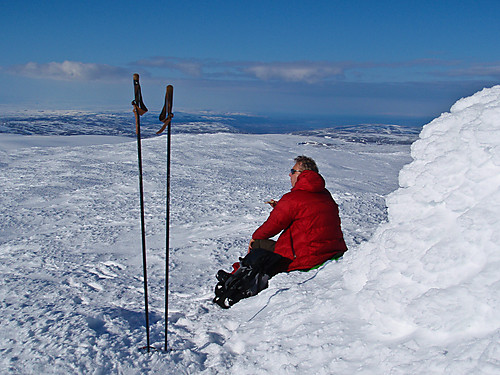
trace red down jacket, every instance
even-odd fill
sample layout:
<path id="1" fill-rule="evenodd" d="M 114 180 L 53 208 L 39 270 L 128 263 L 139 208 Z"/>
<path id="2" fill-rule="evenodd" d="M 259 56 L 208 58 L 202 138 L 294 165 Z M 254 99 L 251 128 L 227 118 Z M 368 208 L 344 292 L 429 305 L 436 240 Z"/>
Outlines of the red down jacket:
<path id="1" fill-rule="evenodd" d="M 282 197 L 272 211 L 268 218 L 252 235 L 252 239 L 268 239 L 282 232 L 275 246 L 275 253 L 293 260 L 286 271 L 310 268 L 320 264 L 333 257 L 342 255 L 347 249 L 341 229 L 338 207 L 325 186 L 325 182 L 321 175 L 313 171 L 305 170 L 299 176 L 295 185 L 290 192 Z"/>

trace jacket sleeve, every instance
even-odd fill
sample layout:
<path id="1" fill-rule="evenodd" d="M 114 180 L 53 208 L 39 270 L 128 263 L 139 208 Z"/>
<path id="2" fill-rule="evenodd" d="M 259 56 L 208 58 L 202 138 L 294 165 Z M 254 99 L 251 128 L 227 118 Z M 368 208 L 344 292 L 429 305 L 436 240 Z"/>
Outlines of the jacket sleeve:
<path id="1" fill-rule="evenodd" d="M 253 233 L 252 238 L 255 239 L 267 239 L 272 237 L 289 227 L 293 220 L 293 216 L 292 203 L 285 195 L 277 204 L 271 212 L 267 220 Z"/>

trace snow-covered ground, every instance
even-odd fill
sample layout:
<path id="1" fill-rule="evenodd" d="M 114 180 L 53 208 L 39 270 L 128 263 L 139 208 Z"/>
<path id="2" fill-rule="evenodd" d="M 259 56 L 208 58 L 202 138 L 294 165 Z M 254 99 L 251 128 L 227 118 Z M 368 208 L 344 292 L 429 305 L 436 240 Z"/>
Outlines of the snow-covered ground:
<path id="1" fill-rule="evenodd" d="M 145 345 L 145 337 L 136 145 L 130 138 L 112 139 L 77 140 L 77 145 L 57 145 L 73 137 L 16 140 L 0 135 L 0 169 L 2 194 L 0 200 L 0 347 L 2 372 L 28 374 L 106 374 L 110 373 L 207 374 L 495 374 L 500 372 L 500 237 L 499 211 L 500 200 L 500 85 L 457 102 L 452 110 L 424 127 L 419 140 L 410 147 L 403 144 L 361 144 L 315 135 L 179 134 L 173 136 L 169 328 L 169 351 L 148 354 L 138 348 Z M 317 270 L 276 275 L 267 290 L 224 311 L 211 303 L 216 271 L 230 266 L 245 251 L 251 232 L 268 217 L 267 199 L 278 198 L 290 188 L 288 172 L 298 154 L 314 157 L 338 205 L 349 251 L 340 262 L 329 262 Z M 143 140 L 143 147 L 151 333 L 152 344 L 161 349 L 164 338 L 164 262 L 165 137 Z"/>

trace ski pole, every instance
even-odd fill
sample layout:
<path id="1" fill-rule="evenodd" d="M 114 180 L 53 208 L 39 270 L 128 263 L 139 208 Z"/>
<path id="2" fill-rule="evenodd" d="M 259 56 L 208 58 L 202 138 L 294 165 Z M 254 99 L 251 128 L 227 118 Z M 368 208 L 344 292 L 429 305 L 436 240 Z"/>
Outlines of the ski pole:
<path id="1" fill-rule="evenodd" d="M 167 135 L 167 139 L 166 154 L 167 158 L 166 187 L 166 254 L 165 261 L 166 263 L 165 288 L 165 351 L 167 351 L 168 321 L 168 302 L 169 280 L 169 248 L 170 226 L 170 175 L 171 153 L 171 121 L 174 115 L 172 111 L 173 105 L 173 85 L 168 85 L 166 89 L 165 102 L 161 113 L 159 119 L 163 124 L 162 128 L 157 133 L 159 136 L 168 126 Z"/>
<path id="2" fill-rule="evenodd" d="M 146 255 L 146 241 L 145 230 L 144 207 L 144 197 L 143 182 L 142 161 L 141 140 L 140 127 L 140 116 L 147 112 L 148 110 L 144 104 L 142 98 L 141 90 L 139 82 L 139 77 L 138 73 L 133 75 L 134 92 L 135 98 L 132 104 L 134 108 L 133 111 L 135 115 L 138 152 L 139 181 L 140 199 L 141 221 L 142 245 L 143 266 L 144 284 L 145 308 L 146 332 L 147 345 L 146 346 L 148 354 L 150 350 L 149 315 L 148 306 L 147 270 Z"/>

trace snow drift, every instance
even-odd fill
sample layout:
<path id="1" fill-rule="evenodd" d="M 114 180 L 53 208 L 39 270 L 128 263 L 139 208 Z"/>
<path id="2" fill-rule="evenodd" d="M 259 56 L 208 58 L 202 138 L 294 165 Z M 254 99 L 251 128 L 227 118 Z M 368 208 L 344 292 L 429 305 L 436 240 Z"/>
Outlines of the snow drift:
<path id="1" fill-rule="evenodd" d="M 368 322 L 370 335 L 383 341 L 395 341 L 411 343 L 407 351 L 416 353 L 415 358 L 426 352 L 421 364 L 406 365 L 424 372 L 425 366 L 449 373 L 492 373 L 500 370 L 500 121 L 500 85 L 458 101 L 450 110 L 424 127 L 418 140 L 410 148 L 414 161 L 403 168 L 399 176 L 400 188 L 387 197 L 389 222 L 379 227 L 371 240 L 345 256 L 344 277 L 346 286 L 353 291 L 360 302 L 359 313 L 362 319 Z"/>

